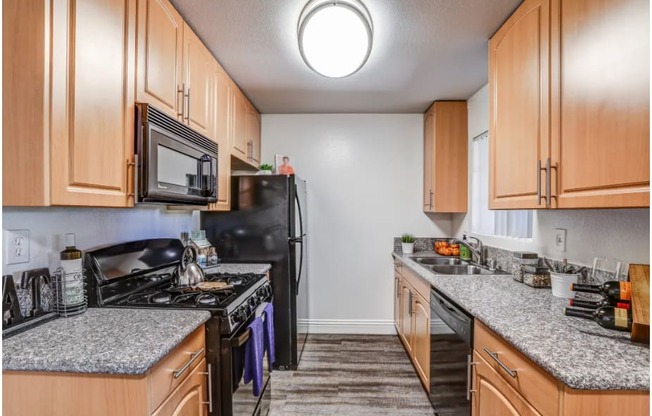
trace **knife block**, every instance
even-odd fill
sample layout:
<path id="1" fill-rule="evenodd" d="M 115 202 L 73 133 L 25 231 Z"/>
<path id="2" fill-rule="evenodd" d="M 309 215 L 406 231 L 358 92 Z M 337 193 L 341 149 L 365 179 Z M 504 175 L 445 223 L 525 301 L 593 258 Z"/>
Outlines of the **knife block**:
<path id="1" fill-rule="evenodd" d="M 631 265 L 629 269 L 629 279 L 631 283 L 631 291 L 632 289 L 631 301 L 633 321 L 631 336 L 632 341 L 646 344 L 650 344 L 650 330 L 649 319 L 650 315 L 649 306 L 650 297 L 649 292 L 649 281 L 650 265 Z"/>

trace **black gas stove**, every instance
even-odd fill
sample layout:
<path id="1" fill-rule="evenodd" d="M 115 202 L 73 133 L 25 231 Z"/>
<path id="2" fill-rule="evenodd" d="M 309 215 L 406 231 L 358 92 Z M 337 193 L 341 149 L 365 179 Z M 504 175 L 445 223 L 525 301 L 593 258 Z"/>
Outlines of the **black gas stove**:
<path id="1" fill-rule="evenodd" d="M 88 252 L 85 259 L 85 267 L 90 271 L 88 281 L 89 307 L 138 308 L 166 308 L 206 310 L 214 316 L 206 323 L 206 357 L 211 386 L 210 399 L 209 416 L 251 415 L 266 414 L 270 400 L 269 371 L 266 367 L 266 387 L 258 398 L 253 396 L 252 384 L 245 385 L 242 380 L 244 348 L 249 337 L 248 326 L 272 298 L 272 289 L 266 274 L 220 274 L 209 268 L 205 269 L 204 284 L 193 287 L 177 287 L 175 275 L 184 247 L 179 239 L 151 239 L 120 244 Z"/>

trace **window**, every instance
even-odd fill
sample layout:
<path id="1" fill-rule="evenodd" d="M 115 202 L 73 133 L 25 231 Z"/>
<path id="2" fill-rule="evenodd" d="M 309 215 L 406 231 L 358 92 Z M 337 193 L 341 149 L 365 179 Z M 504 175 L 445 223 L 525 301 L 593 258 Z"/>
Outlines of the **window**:
<path id="1" fill-rule="evenodd" d="M 487 131 L 473 139 L 472 148 L 472 170 L 471 187 L 472 191 L 471 206 L 471 232 L 479 234 L 516 238 L 531 238 L 533 213 L 531 210 L 505 210 L 501 211 L 489 210 L 488 206 L 489 196 L 489 143 Z"/>

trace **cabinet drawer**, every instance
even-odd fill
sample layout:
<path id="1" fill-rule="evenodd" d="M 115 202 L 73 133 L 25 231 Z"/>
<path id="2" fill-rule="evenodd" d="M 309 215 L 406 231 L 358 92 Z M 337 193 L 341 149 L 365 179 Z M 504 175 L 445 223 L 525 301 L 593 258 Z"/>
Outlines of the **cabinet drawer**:
<path id="1" fill-rule="evenodd" d="M 204 358 L 199 363 L 180 384 L 151 416 L 177 416 L 182 415 L 205 416 L 208 409 L 206 397 L 211 392 L 207 392 L 207 386 L 206 363 Z"/>
<path id="2" fill-rule="evenodd" d="M 402 265 L 400 272 L 407 282 L 426 300 L 429 306 L 430 292 L 430 284 L 422 278 L 415 272 L 408 267 L 404 265 Z"/>
<path id="3" fill-rule="evenodd" d="M 149 379 L 150 401 L 150 409 L 156 409 L 174 389 L 178 387 L 192 371 L 202 360 L 205 355 L 205 333 L 204 324 L 185 339 L 180 345 L 165 357 L 151 370 Z"/>
<path id="4" fill-rule="evenodd" d="M 498 374 L 540 412 L 545 415 L 558 415 L 559 397 L 557 381 L 524 356 L 505 341 L 482 324 L 476 320 L 474 334 L 474 349 Z"/>

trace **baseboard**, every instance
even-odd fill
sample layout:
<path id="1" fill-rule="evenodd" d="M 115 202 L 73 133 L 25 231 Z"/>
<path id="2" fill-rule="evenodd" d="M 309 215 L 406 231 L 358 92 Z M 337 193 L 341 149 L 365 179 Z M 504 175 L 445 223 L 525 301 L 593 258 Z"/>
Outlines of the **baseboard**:
<path id="1" fill-rule="evenodd" d="M 313 334 L 370 334 L 391 335 L 396 334 L 396 331 L 393 320 L 361 320 L 339 319 L 309 319 L 307 320 L 299 320 L 298 324 L 300 333 L 306 331 Z M 446 333 L 450 331 L 446 325 L 441 320 L 437 319 L 431 321 L 431 333 Z"/>

